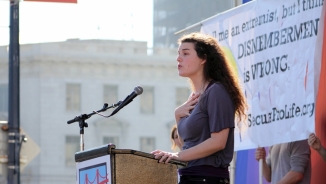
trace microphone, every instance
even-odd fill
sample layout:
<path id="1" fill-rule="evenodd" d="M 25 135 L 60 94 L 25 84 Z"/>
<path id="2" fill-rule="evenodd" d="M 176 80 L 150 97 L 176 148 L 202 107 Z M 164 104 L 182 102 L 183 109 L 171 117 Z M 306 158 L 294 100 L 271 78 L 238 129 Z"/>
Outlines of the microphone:
<path id="1" fill-rule="evenodd" d="M 143 88 L 139 86 L 136 86 L 134 89 L 134 91 L 124 99 L 118 107 L 112 112 L 110 116 L 113 116 L 115 114 L 121 109 L 125 106 L 129 104 L 132 100 L 133 102 L 133 99 L 139 95 L 141 95 L 143 91 Z"/>

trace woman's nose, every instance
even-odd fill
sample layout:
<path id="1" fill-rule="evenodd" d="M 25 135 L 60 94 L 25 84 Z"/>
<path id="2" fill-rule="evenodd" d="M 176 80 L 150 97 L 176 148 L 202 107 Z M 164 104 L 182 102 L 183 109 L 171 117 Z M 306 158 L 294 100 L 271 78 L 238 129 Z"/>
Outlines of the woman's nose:
<path id="1" fill-rule="evenodd" d="M 179 54 L 176 59 L 179 63 L 181 60 Z"/>

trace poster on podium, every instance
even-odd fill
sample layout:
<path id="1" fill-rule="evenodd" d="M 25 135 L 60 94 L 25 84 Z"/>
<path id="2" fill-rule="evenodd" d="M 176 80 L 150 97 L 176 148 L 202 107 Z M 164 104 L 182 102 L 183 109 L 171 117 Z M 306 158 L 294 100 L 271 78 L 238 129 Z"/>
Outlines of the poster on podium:
<path id="1" fill-rule="evenodd" d="M 111 164 L 110 155 L 107 155 L 95 158 L 81 162 L 77 162 L 76 165 L 76 184 L 112 184 L 111 175 Z"/>

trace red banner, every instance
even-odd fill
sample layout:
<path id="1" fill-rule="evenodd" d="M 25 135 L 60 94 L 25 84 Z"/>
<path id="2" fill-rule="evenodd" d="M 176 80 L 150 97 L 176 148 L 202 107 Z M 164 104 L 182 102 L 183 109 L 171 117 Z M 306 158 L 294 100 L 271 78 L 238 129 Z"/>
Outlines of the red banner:
<path id="1" fill-rule="evenodd" d="M 25 0 L 23 1 L 27 1 L 42 2 L 51 2 L 66 3 L 77 3 L 77 0 Z"/>
<path id="2" fill-rule="evenodd" d="M 326 10 L 326 6 L 324 3 L 320 21 L 318 31 L 316 49 L 316 53 L 321 54 L 316 57 L 315 55 L 315 62 L 321 60 L 318 92 L 316 102 L 315 130 L 317 137 L 319 137 L 320 141 L 325 148 L 326 144 L 326 133 L 325 129 L 326 125 L 326 51 Z M 311 179 L 310 183 L 317 184 L 321 184 L 325 183 L 326 179 L 325 171 L 326 169 L 326 162 L 324 162 L 321 156 L 315 150 L 311 149 L 311 164 L 312 170 L 311 175 Z"/>

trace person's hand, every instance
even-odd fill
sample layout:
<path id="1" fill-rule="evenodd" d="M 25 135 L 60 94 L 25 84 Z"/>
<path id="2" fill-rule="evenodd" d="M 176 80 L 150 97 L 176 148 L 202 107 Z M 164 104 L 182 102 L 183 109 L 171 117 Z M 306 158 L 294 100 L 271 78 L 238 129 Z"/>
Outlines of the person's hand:
<path id="1" fill-rule="evenodd" d="M 190 115 L 190 111 L 193 110 L 199 99 L 200 94 L 196 94 L 192 93 L 186 102 L 180 106 L 175 109 L 175 117 L 177 122 L 179 122 L 179 120 L 183 117 L 188 116 Z"/>
<path id="2" fill-rule="evenodd" d="M 321 148 L 321 143 L 318 137 L 313 133 L 309 135 L 308 142 L 309 146 L 316 150 L 317 151 L 319 151 Z"/>
<path id="3" fill-rule="evenodd" d="M 266 151 L 264 147 L 258 147 L 256 150 L 255 155 L 255 159 L 258 161 L 261 159 L 265 160 L 266 156 Z"/>
<path id="4" fill-rule="evenodd" d="M 175 153 L 167 152 L 159 150 L 154 150 L 156 151 L 153 151 L 150 153 L 155 155 L 155 159 L 158 159 L 160 163 L 167 163 L 172 159 L 177 160 L 179 159 L 178 154 L 179 153 Z"/>

